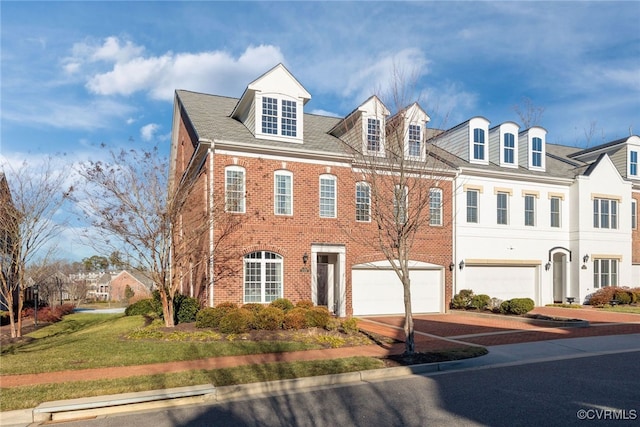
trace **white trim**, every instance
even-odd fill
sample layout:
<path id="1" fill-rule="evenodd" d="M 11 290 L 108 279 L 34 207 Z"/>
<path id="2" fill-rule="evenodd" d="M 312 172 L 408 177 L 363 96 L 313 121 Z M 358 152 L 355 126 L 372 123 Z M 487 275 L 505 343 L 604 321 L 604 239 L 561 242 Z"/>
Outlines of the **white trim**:
<path id="1" fill-rule="evenodd" d="M 335 175 L 329 174 L 321 174 L 318 181 L 319 185 L 318 190 L 318 199 L 319 217 L 322 218 L 328 218 L 328 219 L 337 217 L 337 207 L 338 203 L 337 190 L 337 179 Z M 331 216 L 327 216 L 323 215 L 322 208 L 322 180 L 332 181 L 333 185 L 333 212 Z"/>
<path id="2" fill-rule="evenodd" d="M 291 171 L 283 169 L 279 169 L 274 171 L 273 180 L 273 191 L 274 215 L 279 216 L 293 216 L 294 208 L 294 191 L 293 174 Z M 291 179 L 290 200 L 290 213 L 278 213 L 277 200 L 277 184 L 276 180 L 277 176 L 287 176 Z"/>

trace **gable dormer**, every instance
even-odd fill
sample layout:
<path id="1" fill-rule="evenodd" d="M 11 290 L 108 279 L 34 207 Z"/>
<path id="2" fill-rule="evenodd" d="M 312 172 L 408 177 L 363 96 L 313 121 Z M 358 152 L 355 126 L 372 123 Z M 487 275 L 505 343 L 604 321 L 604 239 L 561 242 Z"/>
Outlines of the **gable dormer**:
<path id="1" fill-rule="evenodd" d="M 626 142 L 626 148 L 625 152 L 626 156 L 626 159 L 624 159 L 624 163 L 626 171 L 626 177 L 630 179 L 636 180 L 640 180 L 640 169 L 639 165 L 640 149 L 640 137 L 634 135 L 629 137 Z"/>
<path id="2" fill-rule="evenodd" d="M 489 130 L 489 143 L 490 161 L 500 165 L 501 167 L 514 168 L 518 168 L 518 140 L 519 126 L 515 123 L 510 121 L 504 123 Z"/>
<path id="3" fill-rule="evenodd" d="M 282 64 L 279 64 L 249 84 L 230 116 L 240 121 L 251 131 L 256 138 L 298 143 L 303 143 L 303 107 L 312 98 L 306 90 Z"/>
<path id="4" fill-rule="evenodd" d="M 414 103 L 399 112 L 388 120 L 386 128 L 387 149 L 394 149 L 388 145 L 396 143 L 403 153 L 402 154 L 405 158 L 417 160 L 422 160 L 426 157 L 425 136 L 426 125 L 430 120 L 430 118 L 418 103 Z"/>
<path id="5" fill-rule="evenodd" d="M 386 120 L 390 112 L 377 96 L 372 96 L 343 119 L 338 122 L 328 133 L 341 139 L 345 142 L 355 151 L 365 154 L 379 156 L 384 156 L 385 152 L 385 138 Z"/>
<path id="6" fill-rule="evenodd" d="M 521 132 L 518 136 L 519 152 L 519 165 L 530 170 L 546 171 L 546 135 L 547 131 L 541 127 L 535 126 Z"/>
<path id="7" fill-rule="evenodd" d="M 478 164 L 488 164 L 489 153 L 487 149 L 489 121 L 485 118 L 480 116 L 476 116 L 447 130 L 435 137 L 429 139 L 429 143 L 441 148 L 462 159 L 467 162 Z"/>

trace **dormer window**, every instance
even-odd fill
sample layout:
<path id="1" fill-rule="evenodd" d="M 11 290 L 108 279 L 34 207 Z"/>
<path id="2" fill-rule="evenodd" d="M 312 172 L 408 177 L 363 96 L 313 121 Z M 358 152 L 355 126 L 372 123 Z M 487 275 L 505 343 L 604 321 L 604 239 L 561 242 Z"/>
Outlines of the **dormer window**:
<path id="1" fill-rule="evenodd" d="M 367 151 L 374 153 L 379 153 L 381 148 L 381 135 L 380 128 L 381 130 L 380 120 L 375 118 L 367 118 Z"/>
<path id="2" fill-rule="evenodd" d="M 421 127 L 418 125 L 410 124 L 408 131 L 408 150 L 409 156 L 416 157 L 420 157 L 422 153 L 421 152 Z"/>
<path id="3" fill-rule="evenodd" d="M 514 164 L 515 158 L 515 135 L 511 133 L 505 133 L 503 140 L 503 154 L 504 158 L 503 159 L 505 164 Z"/>
<path id="4" fill-rule="evenodd" d="M 473 131 L 473 160 L 477 160 L 484 161 L 485 159 L 485 133 L 484 129 L 476 128 Z"/>
<path id="5" fill-rule="evenodd" d="M 264 96 L 262 99 L 262 133 L 270 135 L 280 135 L 288 137 L 297 137 L 297 106 L 295 101 L 287 100 L 279 100 L 276 98 Z M 280 102 L 280 117 L 278 114 L 279 110 L 278 105 Z"/>
<path id="6" fill-rule="evenodd" d="M 297 109 L 295 101 L 283 100 L 282 103 L 282 135 L 286 136 L 297 137 Z"/>
<path id="7" fill-rule="evenodd" d="M 630 151 L 629 154 L 629 175 L 635 177 L 639 176 L 638 175 L 638 152 L 636 151 Z"/>
<path id="8" fill-rule="evenodd" d="M 542 145 L 542 139 L 538 137 L 534 137 L 532 140 L 532 167 L 542 167 L 542 154 L 543 150 Z"/>
<path id="9" fill-rule="evenodd" d="M 277 117 L 278 104 L 277 99 L 268 97 L 263 97 L 262 102 L 262 133 L 266 134 L 270 134 L 277 135 L 278 132 Z"/>

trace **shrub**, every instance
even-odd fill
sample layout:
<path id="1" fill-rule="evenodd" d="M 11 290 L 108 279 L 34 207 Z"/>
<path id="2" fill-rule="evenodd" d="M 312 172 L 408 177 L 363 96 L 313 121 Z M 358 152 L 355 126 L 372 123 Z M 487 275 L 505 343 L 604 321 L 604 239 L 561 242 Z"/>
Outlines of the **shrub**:
<path id="1" fill-rule="evenodd" d="M 238 309 L 237 304 L 231 303 L 222 303 L 212 308 L 206 308 L 199 311 L 196 316 L 196 328 L 218 328 L 221 320 L 226 314 L 233 310 Z"/>
<path id="2" fill-rule="evenodd" d="M 342 329 L 345 333 L 350 334 L 354 334 L 359 332 L 358 323 L 358 322 L 357 318 L 352 317 L 348 319 L 347 319 L 342 322 Z"/>
<path id="3" fill-rule="evenodd" d="M 176 323 L 186 323 L 195 322 L 197 314 L 200 309 L 199 301 L 195 298 L 190 297 L 179 294 L 174 300 L 175 313 Z"/>
<path id="4" fill-rule="evenodd" d="M 312 301 L 308 300 L 301 300 L 296 303 L 296 307 L 307 309 L 310 309 L 314 307 L 314 303 Z"/>
<path id="5" fill-rule="evenodd" d="M 591 295 L 588 302 L 590 305 L 597 306 L 607 304 L 614 298 L 616 291 L 620 288 L 612 287 L 605 287 L 600 289 Z"/>
<path id="6" fill-rule="evenodd" d="M 342 327 L 342 323 L 339 319 L 332 317 L 331 317 L 325 327 L 326 330 L 331 331 L 337 331 Z"/>
<path id="7" fill-rule="evenodd" d="M 473 291 L 468 289 L 462 290 L 452 298 L 451 304 L 451 308 L 456 309 L 464 309 L 468 308 L 471 302 L 473 295 Z"/>
<path id="8" fill-rule="evenodd" d="M 127 316 L 142 315 L 146 315 L 155 311 L 153 304 L 153 300 L 150 298 L 146 298 L 148 299 L 143 299 L 136 302 L 128 306 L 125 310 L 125 315 Z"/>
<path id="9" fill-rule="evenodd" d="M 479 310 L 484 310 L 489 306 L 491 299 L 492 298 L 485 294 L 481 294 L 479 295 L 474 295 L 471 300 L 469 306 L 472 308 Z"/>
<path id="10" fill-rule="evenodd" d="M 500 312 L 500 306 L 503 301 L 499 299 L 494 297 L 495 298 L 491 298 L 489 304 L 489 308 L 492 312 L 496 313 Z"/>
<path id="11" fill-rule="evenodd" d="M 244 304 L 241 308 L 246 309 L 250 311 L 255 315 L 257 315 L 260 311 L 264 309 L 266 307 L 262 304 L 258 303 L 246 303 L 248 304 Z"/>
<path id="12" fill-rule="evenodd" d="M 530 311 L 536 306 L 533 300 L 529 298 L 513 298 L 515 299 L 508 300 L 501 303 L 500 309 L 501 313 L 506 314 L 511 314 L 520 315 L 525 314 Z"/>
<path id="13" fill-rule="evenodd" d="M 269 306 L 271 307 L 266 307 L 258 313 L 255 317 L 255 325 L 256 329 L 265 330 L 274 330 L 281 329 L 282 327 L 285 314 L 283 310 L 279 308 Z"/>
<path id="14" fill-rule="evenodd" d="M 220 319 L 219 324 L 219 331 L 226 334 L 236 334 L 245 333 L 249 331 L 251 323 L 253 322 L 254 317 L 252 312 L 248 310 L 240 308 L 236 308 L 230 310 L 225 316 Z"/>
<path id="15" fill-rule="evenodd" d="M 331 315 L 327 308 L 318 306 L 310 309 L 305 313 L 307 327 L 312 327 L 325 328 L 331 316 Z"/>
<path id="16" fill-rule="evenodd" d="M 4 326 L 10 323 L 10 319 L 9 314 L 11 314 L 7 311 L 0 311 L 0 325 Z"/>
<path id="17" fill-rule="evenodd" d="M 292 329 L 296 330 L 303 329 L 307 327 L 306 320 L 306 315 L 307 309 L 300 307 L 296 307 L 284 313 L 283 326 L 284 329 Z"/>
<path id="18" fill-rule="evenodd" d="M 269 306 L 279 308 L 284 312 L 286 312 L 294 307 L 293 303 L 289 300 L 285 298 L 280 298 L 271 302 Z"/>
<path id="19" fill-rule="evenodd" d="M 630 304 L 631 302 L 631 297 L 628 292 L 628 291 L 619 289 L 621 290 L 617 290 L 614 294 L 614 298 L 619 301 L 619 304 Z"/>

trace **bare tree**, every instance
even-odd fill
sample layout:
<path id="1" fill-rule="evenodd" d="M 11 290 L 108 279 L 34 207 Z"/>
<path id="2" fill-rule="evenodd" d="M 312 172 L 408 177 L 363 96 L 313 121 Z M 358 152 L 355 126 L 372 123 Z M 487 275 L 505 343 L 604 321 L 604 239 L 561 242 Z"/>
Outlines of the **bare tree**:
<path id="1" fill-rule="evenodd" d="M 0 190 L 3 208 L 0 217 L 0 231 L 5 237 L 2 252 L 7 255 L 0 257 L 2 261 L 0 280 L 0 291 L 3 303 L 10 313 L 11 337 L 20 337 L 22 333 L 22 320 L 20 315 L 23 305 L 23 292 L 26 288 L 26 267 L 37 259 L 44 260 L 48 259 L 55 249 L 55 239 L 65 227 L 67 221 L 56 217 L 73 190 L 72 186 L 67 185 L 68 176 L 61 167 L 54 162 L 54 158 L 50 157 L 38 164 L 30 164 L 25 162 L 18 168 L 13 168 L 8 162 L 2 165 L 7 175 L 8 187 L 5 183 L 5 191 Z"/>
<path id="2" fill-rule="evenodd" d="M 540 125 L 545 109 L 544 107 L 540 107 L 535 105 L 531 99 L 527 97 L 523 97 L 521 104 L 514 105 L 513 109 L 516 113 L 520 119 L 525 129 L 535 126 Z"/>
<path id="3" fill-rule="evenodd" d="M 168 183 L 169 167 L 168 159 L 159 153 L 158 148 L 149 149 L 135 149 L 111 151 L 107 161 L 88 162 L 80 166 L 78 173 L 87 180 L 83 190 L 84 197 L 79 202 L 100 237 L 92 237 L 95 249 L 102 253 L 126 252 L 134 257 L 138 270 L 145 271 L 152 279 L 161 296 L 165 326 L 174 327 L 174 297 L 179 291 L 179 282 L 172 276 L 171 261 L 173 256 L 187 257 L 191 252 L 175 251 L 175 243 L 172 238 L 172 230 L 179 222 L 181 213 L 193 188 L 193 181 L 186 181 L 170 188 Z M 189 226 L 180 244 L 195 248 L 194 240 L 203 236 L 203 229 L 209 225 L 201 208 Z"/>
<path id="4" fill-rule="evenodd" d="M 437 218 L 431 214 L 440 211 L 451 190 L 452 181 L 444 178 L 450 170 L 435 148 L 426 143 L 427 138 L 439 133 L 425 126 L 430 119 L 417 102 L 407 102 L 414 86 L 407 85 L 403 74 L 395 70 L 391 94 L 387 96 L 373 96 L 361 107 L 369 114 L 373 111 L 373 117 L 387 117 L 386 126 L 377 128 L 377 118 L 372 121 L 357 110 L 345 118 L 333 131 L 344 143 L 353 160 L 355 179 L 363 184 L 363 197 L 356 197 L 356 214 L 366 216 L 373 226 L 360 230 L 347 230 L 350 237 L 364 246 L 368 246 L 377 253 L 382 252 L 402 283 L 405 315 L 404 324 L 406 356 L 415 353 L 414 330 L 411 293 L 410 261 L 420 257 L 427 257 L 431 243 L 429 225 L 434 221 L 444 221 L 443 217 Z M 396 113 L 391 116 L 386 105 L 396 108 Z M 384 97 L 391 100 L 383 104 Z"/>

